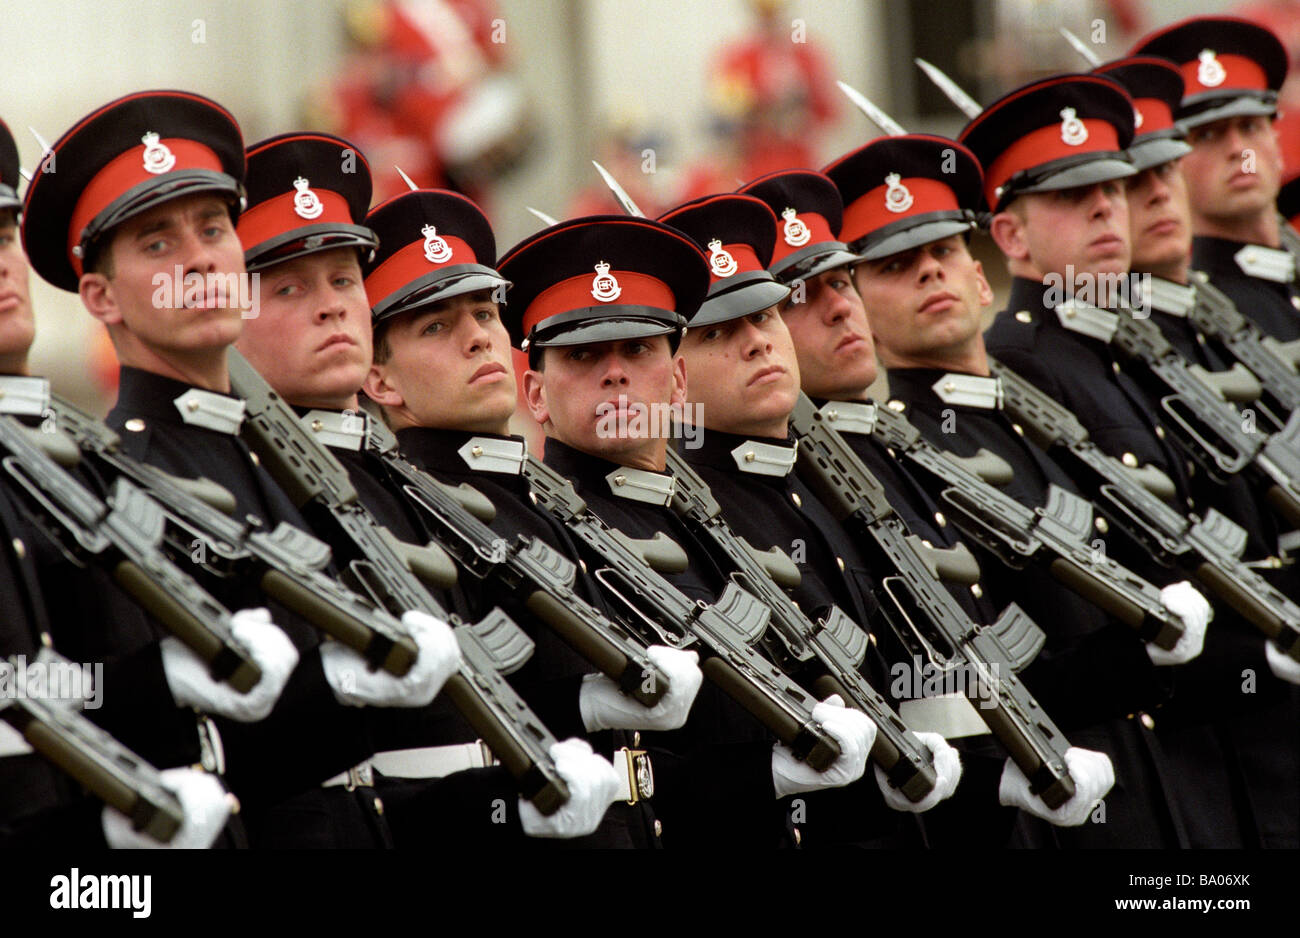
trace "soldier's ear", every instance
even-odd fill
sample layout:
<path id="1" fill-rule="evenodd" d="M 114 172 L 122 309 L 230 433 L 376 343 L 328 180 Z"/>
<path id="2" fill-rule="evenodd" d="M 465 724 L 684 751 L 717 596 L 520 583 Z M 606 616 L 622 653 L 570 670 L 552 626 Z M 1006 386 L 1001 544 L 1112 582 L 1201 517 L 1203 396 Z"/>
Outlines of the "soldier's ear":
<path id="1" fill-rule="evenodd" d="M 1011 211 L 998 212 L 991 220 L 989 231 L 1000 250 L 1011 260 L 1026 260 L 1029 256 L 1029 246 L 1024 223 L 1016 213 Z"/>
<path id="2" fill-rule="evenodd" d="M 673 371 L 673 378 L 674 386 L 670 400 L 670 404 L 685 405 L 687 398 L 686 361 L 680 353 L 674 356 Z"/>
<path id="3" fill-rule="evenodd" d="M 534 370 L 530 368 L 523 373 L 523 390 L 525 403 L 536 422 L 544 426 L 549 422 L 549 408 L 547 404 L 544 376 L 542 372 Z"/>
<path id="4" fill-rule="evenodd" d="M 105 325 L 115 325 L 122 323 L 122 316 L 116 300 L 111 282 L 103 273 L 89 272 L 82 275 L 79 282 L 79 294 L 83 304 L 93 317 Z"/>
<path id="5" fill-rule="evenodd" d="M 981 306 L 984 307 L 989 305 L 993 302 L 994 294 L 983 270 L 981 261 L 975 261 L 974 266 L 977 277 L 978 285 L 978 295 Z"/>
<path id="6" fill-rule="evenodd" d="M 361 388 L 368 398 L 385 407 L 400 407 L 405 404 L 404 397 L 389 376 L 387 370 L 384 366 L 373 364 Z"/>

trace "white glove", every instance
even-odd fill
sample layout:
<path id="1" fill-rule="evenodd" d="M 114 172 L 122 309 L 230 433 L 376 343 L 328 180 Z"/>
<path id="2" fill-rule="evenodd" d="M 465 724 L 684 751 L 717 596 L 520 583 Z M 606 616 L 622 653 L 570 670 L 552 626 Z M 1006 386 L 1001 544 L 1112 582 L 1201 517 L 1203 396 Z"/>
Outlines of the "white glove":
<path id="1" fill-rule="evenodd" d="M 586 741 L 574 737 L 553 745 L 549 751 L 555 762 L 557 771 L 569 788 L 569 800 L 550 816 L 543 815 L 530 801 L 519 799 L 519 814 L 524 833 L 530 837 L 551 838 L 570 838 L 588 835 L 595 831 L 607 809 L 617 798 L 620 788 L 620 777 L 609 761 L 594 752 Z"/>
<path id="2" fill-rule="evenodd" d="M 1114 783 L 1114 771 L 1109 757 L 1103 753 L 1071 746 L 1065 753 L 1064 761 L 1076 787 L 1076 794 L 1057 809 L 1050 809 L 1036 796 L 1030 793 L 1028 781 L 1018 766 L 1009 758 L 1005 764 L 999 787 L 999 803 L 1005 806 L 1017 807 L 1056 826 L 1078 826 L 1084 823 Z"/>
<path id="3" fill-rule="evenodd" d="M 666 646 L 652 645 L 647 648 L 647 656 L 667 677 L 670 687 L 654 707 L 647 707 L 621 692 L 613 680 L 602 674 L 585 675 L 580 691 L 579 706 L 584 725 L 589 732 L 604 730 L 651 730 L 664 731 L 678 729 L 684 725 L 703 678 L 696 651 L 675 649 Z"/>
<path id="4" fill-rule="evenodd" d="M 233 796 L 229 796 L 215 776 L 202 771 L 186 768 L 176 768 L 161 771 L 160 775 L 166 787 L 173 791 L 179 799 L 184 813 L 183 823 L 169 843 L 164 844 L 143 833 L 134 830 L 130 820 L 114 808 L 105 807 L 102 817 L 102 825 L 106 841 L 112 849 L 166 848 L 181 849 L 207 849 L 224 826 L 231 812 Z"/>
<path id="5" fill-rule="evenodd" d="M 1185 627 L 1184 633 L 1172 650 L 1162 649 L 1151 643 L 1146 643 L 1146 651 L 1155 666 L 1165 666 L 1183 664 L 1195 658 L 1201 653 L 1207 626 L 1213 615 L 1213 609 L 1203 595 L 1189 581 L 1181 581 L 1161 589 L 1162 604 L 1181 619 Z"/>
<path id="6" fill-rule="evenodd" d="M 431 702 L 449 677 L 458 671 L 462 658 L 455 634 L 447 623 L 417 609 L 403 613 L 401 621 L 417 645 L 417 658 L 408 673 L 401 677 L 371 667 L 361 656 L 345 645 L 331 640 L 321 644 L 320 651 L 325 676 L 340 703 L 353 706 L 423 707 Z"/>
<path id="7" fill-rule="evenodd" d="M 261 669 L 262 677 L 248 693 L 242 694 L 224 683 L 212 680 L 207 665 L 178 638 L 169 635 L 160 642 L 165 677 L 169 688 L 178 705 L 220 715 L 239 722 L 257 722 L 269 714 L 298 661 L 298 652 L 290 640 L 271 620 L 269 611 L 263 607 L 237 611 L 231 617 L 231 632 Z"/>
<path id="8" fill-rule="evenodd" d="M 962 766 L 959 754 L 941 734 L 930 732 L 916 732 L 916 736 L 932 753 L 936 779 L 935 788 L 920 801 L 913 803 L 900 791 L 890 785 L 885 774 L 879 766 L 874 766 L 877 782 L 887 805 L 894 810 L 918 813 L 927 811 L 952 795 L 956 789 L 962 773 Z"/>
<path id="9" fill-rule="evenodd" d="M 1267 663 L 1271 671 L 1279 679 L 1292 684 L 1300 684 L 1300 663 L 1279 650 L 1272 641 L 1265 641 Z"/>
<path id="10" fill-rule="evenodd" d="M 842 753 L 825 771 L 819 771 L 796 759 L 789 748 L 780 742 L 773 746 L 772 771 L 775 795 L 779 799 L 791 794 L 847 785 L 861 777 L 865 770 L 868 755 L 874 743 L 878 727 L 867 715 L 858 710 L 845 708 L 843 700 L 837 695 L 833 695 L 813 707 L 812 716 L 839 744 Z"/>

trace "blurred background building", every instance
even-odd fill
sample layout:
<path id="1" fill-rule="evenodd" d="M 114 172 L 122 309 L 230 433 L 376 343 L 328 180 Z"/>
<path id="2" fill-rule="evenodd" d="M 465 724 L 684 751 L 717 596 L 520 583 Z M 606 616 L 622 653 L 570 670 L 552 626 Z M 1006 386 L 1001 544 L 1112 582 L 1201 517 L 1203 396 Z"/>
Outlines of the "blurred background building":
<path id="1" fill-rule="evenodd" d="M 15 132 L 26 167 L 36 166 L 42 152 L 28 125 L 51 141 L 91 109 L 118 95 L 146 88 L 183 88 L 212 96 L 237 115 L 248 142 L 304 126 L 332 130 L 358 143 L 376 173 L 376 199 L 400 191 L 399 165 L 421 185 L 453 185 L 478 199 L 494 222 L 501 252 L 542 225 L 525 206 L 559 217 L 617 210 L 590 168 L 593 156 L 609 167 L 650 215 L 696 195 L 733 188 L 759 173 L 792 165 L 820 166 L 880 132 L 838 94 L 836 77 L 856 86 L 910 130 L 955 134 L 965 121 L 911 64 L 918 55 L 940 66 L 983 103 L 1032 78 L 1085 67 L 1057 31 L 1068 26 L 1104 59 L 1119 57 L 1145 32 L 1188 15 L 1238 9 L 1275 29 L 1300 61 L 1300 0 L 1241 2 L 1160 0 L 600 0 L 50 0 L 8 7 L 0 48 L 5 70 L 0 115 Z M 32 278 L 39 333 L 32 366 L 52 376 L 61 391 L 102 413 L 114 397 L 115 363 L 98 327 L 72 297 Z M 1005 268 L 983 237 L 974 242 L 991 276 L 1005 278 Z"/>

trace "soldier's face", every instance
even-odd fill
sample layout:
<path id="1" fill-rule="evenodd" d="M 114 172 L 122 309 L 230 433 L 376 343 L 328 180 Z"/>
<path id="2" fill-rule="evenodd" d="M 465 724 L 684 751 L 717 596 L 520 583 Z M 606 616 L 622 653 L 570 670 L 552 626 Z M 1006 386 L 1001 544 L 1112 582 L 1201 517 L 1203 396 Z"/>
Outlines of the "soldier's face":
<path id="1" fill-rule="evenodd" d="M 1177 159 L 1145 170 L 1126 180 L 1132 250 L 1132 267 L 1134 271 L 1162 274 L 1176 270 L 1188 259 L 1191 248 L 1191 217 L 1186 184 Z"/>
<path id="2" fill-rule="evenodd" d="M 1278 135 L 1269 118 L 1264 116 L 1234 116 L 1189 129 L 1187 140 L 1194 150 L 1183 158 L 1183 170 L 1196 217 L 1214 222 L 1256 218 L 1262 212 L 1273 212 L 1280 185 L 1282 173 L 1282 159 Z"/>
<path id="3" fill-rule="evenodd" d="M 34 319 L 30 300 L 28 264 L 20 243 L 16 220 L 12 212 L 5 212 L 0 219 L 0 373 L 17 373 L 24 370 L 28 352 L 35 338 Z"/>
<path id="4" fill-rule="evenodd" d="M 855 269 L 855 281 L 867 313 L 877 349 L 886 365 L 940 364 L 947 359 L 963 356 L 980 337 L 982 310 L 992 302 L 992 293 L 980 263 L 972 258 L 962 237 L 956 235 L 874 261 L 860 262 Z"/>
<path id="5" fill-rule="evenodd" d="M 81 296 L 89 311 L 109 327 L 122 361 L 147 364 L 155 358 L 183 358 L 221 353 L 239 337 L 243 323 L 241 297 L 248 298 L 247 283 L 241 290 L 238 279 L 244 275 L 243 251 L 225 203 L 217 197 L 199 194 L 175 199 L 120 224 L 105 250 L 109 252 L 112 275 L 90 272 L 81 277 Z"/>
<path id="6" fill-rule="evenodd" d="M 1065 276 L 1068 267 L 1074 267 L 1074 274 L 1123 274 L 1129 271 L 1130 257 L 1128 209 L 1122 179 L 1050 192 L 1024 194 L 1019 200 L 1023 205 L 1022 216 L 1006 212 L 1020 221 L 1022 239 L 1031 264 L 1039 277 L 1052 273 Z"/>
<path id="7" fill-rule="evenodd" d="M 365 386 L 368 395 L 384 404 L 395 426 L 419 426 L 475 432 L 505 433 L 516 403 L 516 386 L 509 338 L 489 289 L 440 301 L 426 309 L 398 316 L 385 332 L 389 354 L 386 361 L 375 363 Z"/>
<path id="8" fill-rule="evenodd" d="M 666 335 L 543 349 L 542 371 L 529 370 L 525 375 L 524 391 L 531 413 L 549 435 L 584 452 L 637 468 L 663 469 L 667 438 L 660 433 L 663 422 L 658 418 L 667 404 L 679 407 L 685 401 L 686 373 L 682 357 L 673 355 Z"/>
<path id="9" fill-rule="evenodd" d="M 260 314 L 247 322 L 237 347 L 287 402 L 304 406 L 340 408 L 351 406 L 369 370 L 371 361 L 370 307 L 364 290 L 356 249 L 339 248 L 286 261 L 260 271 Z"/>
<path id="10" fill-rule="evenodd" d="M 752 314 L 720 323 L 688 329 L 681 348 L 689 377 L 687 400 L 698 407 L 697 419 L 710 429 L 737 434 L 784 437 L 788 416 L 794 407 L 800 387 L 798 364 L 790 334 L 774 306 Z"/>
<path id="11" fill-rule="evenodd" d="M 846 266 L 826 271 L 803 282 L 802 297 L 794 294 L 780 306 L 781 315 L 794 343 L 802 389 L 811 396 L 835 399 L 861 398 L 877 375 L 874 345 L 862 300 L 854 286 L 851 269 Z"/>

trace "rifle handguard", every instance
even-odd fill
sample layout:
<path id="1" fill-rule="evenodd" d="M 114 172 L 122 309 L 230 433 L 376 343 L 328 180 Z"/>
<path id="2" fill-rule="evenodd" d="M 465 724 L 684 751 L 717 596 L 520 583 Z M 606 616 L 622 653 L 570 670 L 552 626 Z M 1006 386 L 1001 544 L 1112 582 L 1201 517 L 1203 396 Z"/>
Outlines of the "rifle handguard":
<path id="1" fill-rule="evenodd" d="M 1196 364 L 1189 365 L 1188 370 L 1199 380 L 1225 401 L 1239 403 L 1255 401 L 1262 395 L 1263 389 L 1257 378 L 1238 361 L 1230 370 L 1211 372 Z"/>
<path id="2" fill-rule="evenodd" d="M 783 589 L 790 590 L 798 587 L 801 581 L 801 573 L 792 559 L 778 547 L 773 547 L 765 552 L 754 548 L 745 538 L 737 536 L 743 546 L 765 570 L 769 577 Z"/>
<path id="3" fill-rule="evenodd" d="M 940 450 L 942 455 L 980 478 L 987 484 L 1000 487 L 1007 485 L 1014 479 L 1014 470 L 1010 464 L 993 452 L 981 447 L 974 456 L 962 457 L 948 450 Z"/>
<path id="4" fill-rule="evenodd" d="M 978 582 L 981 573 L 977 560 L 965 545 L 960 543 L 951 548 L 941 549 L 926 545 L 914 535 L 909 535 L 908 539 L 925 564 L 938 579 L 963 585 L 970 585 Z"/>
<path id="5" fill-rule="evenodd" d="M 660 574 L 675 574 L 683 572 L 688 568 L 689 562 L 687 555 L 680 545 L 662 532 L 657 532 L 651 539 L 633 539 L 616 529 L 611 529 L 611 534 L 623 544 L 625 548 L 635 553 L 651 569 Z"/>

